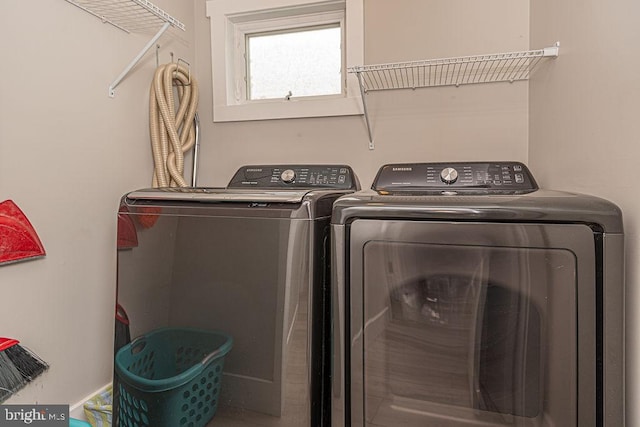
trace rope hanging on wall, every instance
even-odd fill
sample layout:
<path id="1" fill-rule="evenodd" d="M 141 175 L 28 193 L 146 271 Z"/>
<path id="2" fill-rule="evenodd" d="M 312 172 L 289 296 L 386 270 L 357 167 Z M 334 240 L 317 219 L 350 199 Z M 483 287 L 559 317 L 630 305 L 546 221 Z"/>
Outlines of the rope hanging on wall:
<path id="1" fill-rule="evenodd" d="M 197 108 L 199 95 L 197 82 L 190 74 L 189 70 L 176 63 L 172 63 L 159 66 L 156 70 L 150 91 L 149 113 L 150 117 L 150 135 L 154 162 L 153 187 L 188 187 L 184 177 L 184 153 L 191 149 L 195 143 L 195 127 L 194 118 Z M 177 89 L 178 101 L 177 112 L 175 104 L 174 89 Z"/>

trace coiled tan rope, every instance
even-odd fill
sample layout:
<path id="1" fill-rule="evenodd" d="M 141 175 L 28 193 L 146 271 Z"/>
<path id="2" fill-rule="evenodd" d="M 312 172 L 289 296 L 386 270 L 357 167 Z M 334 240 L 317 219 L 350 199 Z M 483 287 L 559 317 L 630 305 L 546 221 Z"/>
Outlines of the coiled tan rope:
<path id="1" fill-rule="evenodd" d="M 149 114 L 150 118 L 150 135 L 154 162 L 153 187 L 184 187 L 188 185 L 184 178 L 184 153 L 191 149 L 195 143 L 195 132 L 194 117 L 196 113 L 198 102 L 198 86 L 196 80 L 190 75 L 189 70 L 176 63 L 171 63 L 157 67 L 150 90 Z M 176 113 L 175 109 L 174 88 L 178 91 L 178 109 Z"/>

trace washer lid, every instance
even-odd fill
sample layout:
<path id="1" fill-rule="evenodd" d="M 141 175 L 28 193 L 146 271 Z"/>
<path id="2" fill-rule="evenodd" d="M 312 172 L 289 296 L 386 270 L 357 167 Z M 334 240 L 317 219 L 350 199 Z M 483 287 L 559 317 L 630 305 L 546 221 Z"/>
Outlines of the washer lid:
<path id="1" fill-rule="evenodd" d="M 289 203 L 296 204 L 300 203 L 310 190 L 301 190 L 297 191 L 287 190 L 252 190 L 197 187 L 199 188 L 188 187 L 184 188 L 154 188 L 139 190 L 128 193 L 126 197 L 130 200 L 151 201 L 185 201 L 211 203 L 220 202 L 246 202 L 269 203 Z"/>

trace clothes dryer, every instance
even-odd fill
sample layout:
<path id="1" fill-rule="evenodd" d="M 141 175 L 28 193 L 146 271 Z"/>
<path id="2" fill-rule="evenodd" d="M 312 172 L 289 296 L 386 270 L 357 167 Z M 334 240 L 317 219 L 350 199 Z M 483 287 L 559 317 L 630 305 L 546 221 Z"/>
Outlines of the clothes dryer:
<path id="1" fill-rule="evenodd" d="M 624 316 L 623 257 L 623 229 L 621 212 L 614 204 L 596 197 L 540 189 L 524 164 L 516 162 L 482 162 L 478 163 L 428 163 L 387 165 L 381 168 L 371 189 L 342 197 L 335 202 L 332 223 L 334 255 L 333 305 L 333 426 L 420 427 L 521 426 L 624 426 L 623 347 Z"/>
<path id="2" fill-rule="evenodd" d="M 317 427 L 329 422 L 329 374 L 326 369 L 329 352 L 329 228 L 333 200 L 360 188 L 357 179 L 349 165 L 249 165 L 239 169 L 226 188 L 179 188 L 147 189 L 130 192 L 122 198 L 119 212 L 116 338 L 116 352 L 127 342 L 164 328 L 190 328 L 220 331 L 233 338 L 233 347 L 225 357 L 217 412 L 207 426 Z M 198 401 L 215 395 L 203 383 L 200 389 L 186 390 L 184 410 L 199 420 L 210 416 Z M 128 410 L 135 412 L 143 405 L 127 400 Z M 185 425 L 191 425 L 191 416 L 185 415 Z M 129 399 L 120 395 L 117 402 Z"/>

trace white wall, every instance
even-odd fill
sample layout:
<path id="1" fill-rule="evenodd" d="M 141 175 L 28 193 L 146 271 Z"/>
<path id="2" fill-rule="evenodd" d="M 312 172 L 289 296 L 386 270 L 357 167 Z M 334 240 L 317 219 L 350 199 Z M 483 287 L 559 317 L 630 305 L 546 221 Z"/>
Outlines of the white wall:
<path id="1" fill-rule="evenodd" d="M 631 0 L 589 1 L 565 0 L 560 2 L 551 0 L 531 1 L 531 40 L 534 45 L 561 40 L 561 53 L 557 59 L 531 81 L 529 163 L 541 186 L 593 194 L 609 199 L 621 207 L 624 215 L 626 247 L 627 327 L 627 426 L 640 425 L 640 407 L 637 403 L 640 394 L 640 342 L 638 338 L 640 293 L 637 289 L 640 265 L 637 261 L 640 243 L 640 222 L 637 180 L 638 159 L 640 155 L 638 140 L 640 133 L 640 85 L 638 81 L 640 58 L 637 54 L 640 31 L 637 21 L 640 16 L 640 3 Z"/>
<path id="2" fill-rule="evenodd" d="M 203 131 L 201 185 L 225 185 L 237 168 L 244 164 L 257 163 L 348 163 L 355 169 L 364 187 L 369 187 L 379 167 L 385 163 L 396 162 L 454 160 L 526 160 L 528 132 L 528 87 L 526 82 L 371 93 L 367 98 L 376 146 L 374 151 L 368 150 L 368 137 L 363 116 L 228 123 L 212 123 L 211 64 L 208 20 L 205 15 L 205 0 L 195 0 L 197 74 L 201 87 L 200 111 Z M 529 49 L 529 2 L 522 0 L 485 0 L 478 2 L 459 0 L 365 0 L 365 60 L 368 64 L 520 50 Z"/>
<path id="3" fill-rule="evenodd" d="M 116 265 L 115 261 L 116 213 L 120 196 L 128 190 L 149 185 L 151 176 L 148 129 L 148 90 L 155 63 L 155 55 L 149 55 L 117 89 L 116 99 L 107 97 L 109 84 L 148 41 L 150 36 L 128 35 L 62 0 L 3 0 L 0 4 L 0 50 L 6 63 L 0 81 L 0 200 L 11 199 L 21 207 L 36 229 L 47 251 L 45 259 L 0 266 L 0 294 L 3 298 L 0 313 L 0 335 L 19 339 L 51 365 L 50 370 L 7 402 L 73 403 L 110 381 L 111 369 Z M 183 20 L 191 31 L 182 37 L 193 39 L 193 6 L 191 2 L 170 0 L 154 2 Z M 193 59 L 193 45 L 167 39 L 162 41 L 161 60 L 168 63 L 170 51 Z"/>

